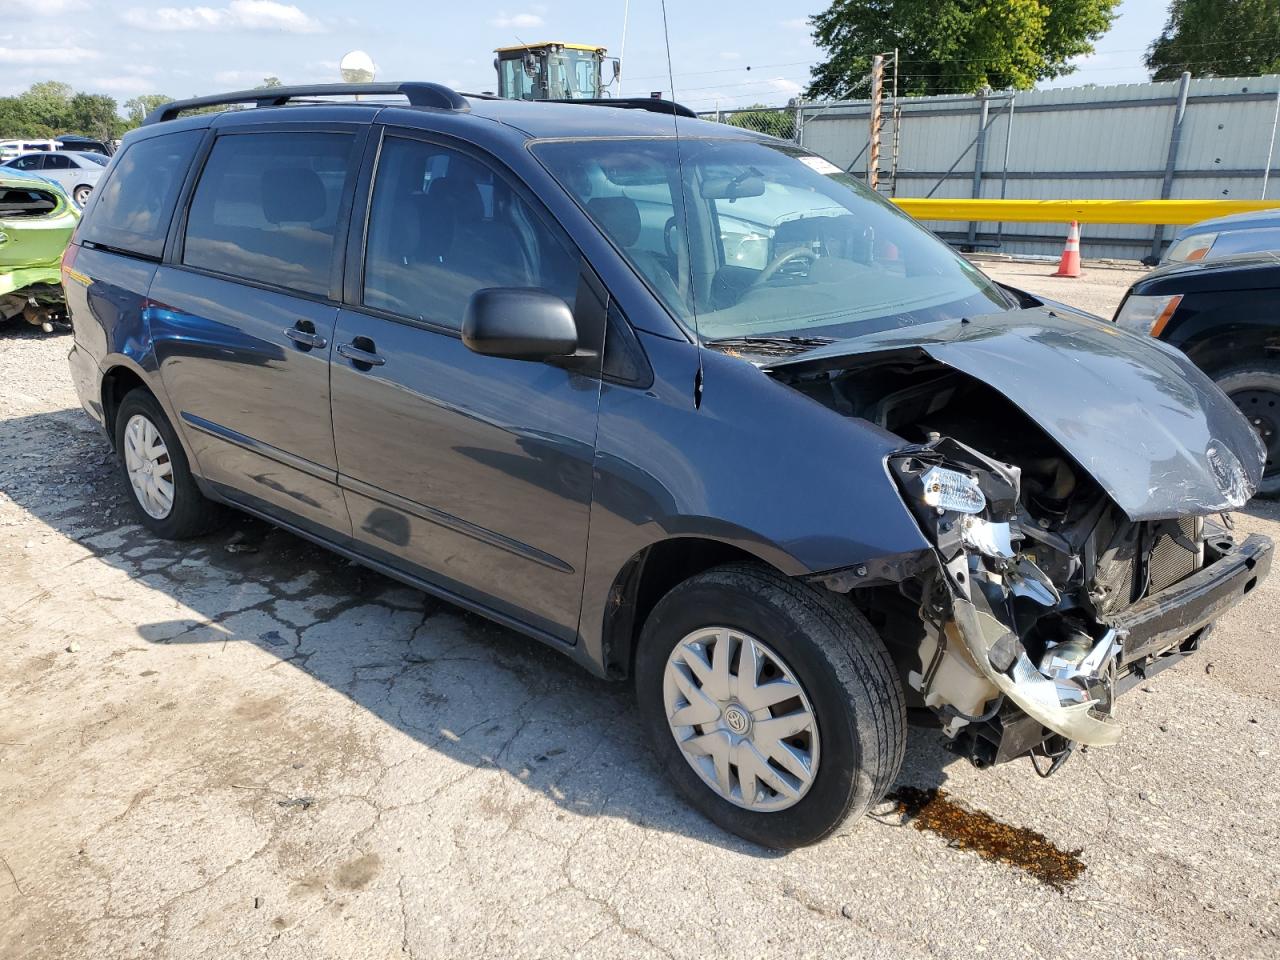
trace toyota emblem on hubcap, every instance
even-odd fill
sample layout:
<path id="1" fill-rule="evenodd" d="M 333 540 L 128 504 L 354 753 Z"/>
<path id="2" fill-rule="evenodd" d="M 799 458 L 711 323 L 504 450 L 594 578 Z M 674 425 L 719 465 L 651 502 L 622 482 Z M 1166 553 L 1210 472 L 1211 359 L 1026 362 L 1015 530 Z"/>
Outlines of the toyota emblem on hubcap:
<path id="1" fill-rule="evenodd" d="M 749 727 L 750 723 L 750 718 L 741 708 L 735 705 L 731 705 L 725 709 L 723 716 L 726 724 L 735 734 L 741 735 L 745 733 Z"/>

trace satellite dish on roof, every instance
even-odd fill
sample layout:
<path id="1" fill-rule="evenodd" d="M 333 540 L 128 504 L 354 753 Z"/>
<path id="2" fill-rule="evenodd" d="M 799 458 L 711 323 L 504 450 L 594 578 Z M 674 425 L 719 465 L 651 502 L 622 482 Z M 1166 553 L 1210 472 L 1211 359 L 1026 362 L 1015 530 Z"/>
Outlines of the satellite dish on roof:
<path id="1" fill-rule="evenodd" d="M 342 80 L 347 83 L 367 83 L 373 81 L 375 73 L 375 66 L 370 56 L 362 50 L 354 50 L 344 55 L 341 59 L 339 69 Z"/>

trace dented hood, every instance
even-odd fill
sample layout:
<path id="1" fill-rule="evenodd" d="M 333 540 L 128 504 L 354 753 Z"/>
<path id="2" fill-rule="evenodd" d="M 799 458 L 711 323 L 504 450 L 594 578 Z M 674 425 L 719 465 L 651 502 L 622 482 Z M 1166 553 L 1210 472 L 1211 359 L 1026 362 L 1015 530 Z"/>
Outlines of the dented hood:
<path id="1" fill-rule="evenodd" d="M 1180 352 L 1160 342 L 1126 333 L 1108 322 L 1075 316 L 1067 318 L 1041 307 L 958 320 L 875 331 L 764 365 L 767 371 L 787 375 L 858 367 L 878 362 L 890 354 L 920 352 L 999 391 L 1040 425 L 1109 495 L 1133 522 L 1235 509 L 1252 495 L 1262 476 L 1263 449 L 1248 423 L 1228 398 Z"/>

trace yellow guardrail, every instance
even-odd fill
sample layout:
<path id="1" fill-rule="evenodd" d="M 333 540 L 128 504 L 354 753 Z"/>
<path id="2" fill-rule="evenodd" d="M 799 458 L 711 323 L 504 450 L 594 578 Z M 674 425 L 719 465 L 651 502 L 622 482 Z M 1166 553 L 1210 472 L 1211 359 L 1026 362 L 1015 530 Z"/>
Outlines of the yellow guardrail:
<path id="1" fill-rule="evenodd" d="M 893 201 L 907 213 L 920 220 L 1054 223 L 1111 224 L 1175 225 L 1195 223 L 1206 219 L 1280 207 L 1280 200 L 1052 200 L 909 198 L 897 197 Z"/>

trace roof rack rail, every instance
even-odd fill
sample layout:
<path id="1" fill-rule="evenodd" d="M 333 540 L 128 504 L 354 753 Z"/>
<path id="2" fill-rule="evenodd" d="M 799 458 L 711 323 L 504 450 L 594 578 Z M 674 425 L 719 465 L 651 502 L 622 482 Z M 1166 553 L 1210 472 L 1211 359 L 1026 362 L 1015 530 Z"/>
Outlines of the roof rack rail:
<path id="1" fill-rule="evenodd" d="M 142 122 L 146 125 L 172 120 L 185 111 L 209 107 L 251 103 L 259 107 L 284 105 L 292 100 L 315 97 L 404 95 L 412 106 L 430 107 L 458 112 L 469 111 L 468 100 L 447 86 L 432 82 L 372 82 L 360 83 L 318 84 L 270 87 L 173 101 L 156 108 Z"/>
<path id="2" fill-rule="evenodd" d="M 675 101 L 655 98 L 640 98 L 592 98 L 570 99 L 549 99 L 541 102 L 550 102 L 613 107 L 623 109 L 636 109 L 663 114 L 679 116 L 697 120 L 697 114 L 689 108 Z"/>

